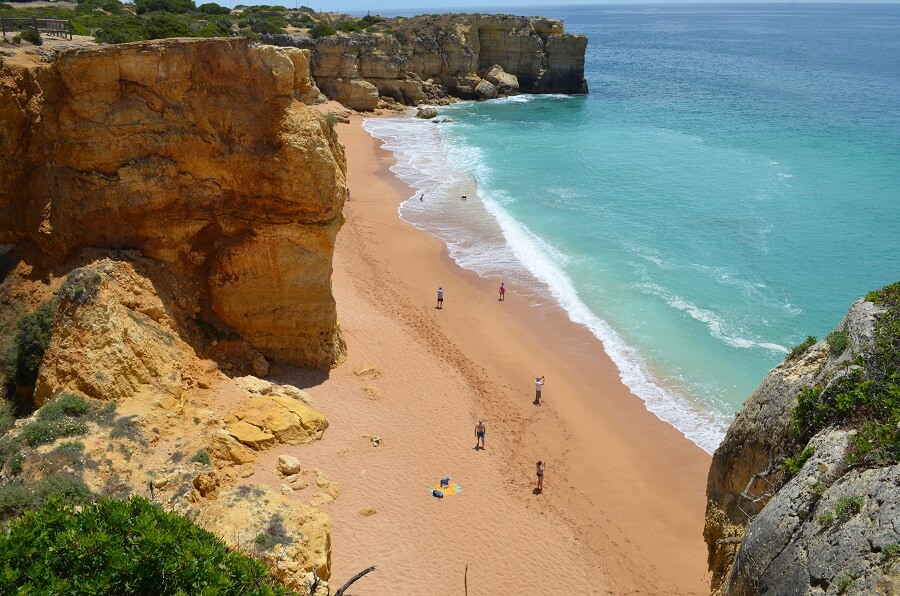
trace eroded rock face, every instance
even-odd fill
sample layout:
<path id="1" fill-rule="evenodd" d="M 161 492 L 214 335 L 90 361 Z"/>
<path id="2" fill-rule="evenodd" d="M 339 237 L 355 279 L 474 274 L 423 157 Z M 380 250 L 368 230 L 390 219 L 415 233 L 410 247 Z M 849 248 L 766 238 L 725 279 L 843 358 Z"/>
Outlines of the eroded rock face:
<path id="1" fill-rule="evenodd" d="M 713 592 L 722 595 L 858 593 L 887 594 L 899 592 L 900 559 L 887 557 L 882 549 L 900 541 L 900 466 L 849 470 L 846 463 L 850 431 L 825 427 L 808 442 L 812 455 L 793 478 L 785 483 L 782 465 L 786 456 L 793 456 L 804 445 L 795 446 L 790 420 L 800 392 L 806 385 L 828 387 L 847 373 L 848 366 L 871 349 L 876 318 L 884 309 L 862 300 L 855 303 L 837 329 L 849 333 L 850 345 L 840 355 L 830 351 L 827 341 L 816 343 L 799 356 L 775 367 L 744 405 L 714 455 L 708 478 L 705 536 L 708 546 Z M 851 502 L 860 509 L 842 518 L 834 518 L 839 502 Z"/>
<path id="2" fill-rule="evenodd" d="M 422 102 L 445 103 L 448 95 L 465 99 L 487 99 L 520 93 L 587 93 L 587 85 L 584 76 L 584 57 L 587 41 L 585 36 L 565 34 L 562 21 L 507 15 L 425 15 L 389 22 L 394 34 L 378 33 L 362 33 L 322 37 L 316 40 L 304 36 L 264 35 L 264 40 L 275 45 L 312 49 L 312 73 L 319 85 L 330 97 L 351 107 L 371 104 L 358 90 L 348 85 L 349 81 L 357 80 L 369 82 L 380 95 L 407 105 L 417 105 Z"/>
<path id="3" fill-rule="evenodd" d="M 59 261 L 80 247 L 131 248 L 166 264 L 188 277 L 204 280 L 200 302 L 270 358 L 323 368 L 333 365 L 341 352 L 334 300 L 330 291 L 331 258 L 345 194 L 345 163 L 342 145 L 322 117 L 299 101 L 314 101 L 320 93 L 308 75 L 309 51 L 252 45 L 243 39 L 163 40 L 63 52 L 55 63 L 36 68 L 4 71 L 0 88 L 0 238 L 0 244 L 34 243 L 48 257 Z"/>
<path id="4" fill-rule="evenodd" d="M 322 579 L 329 580 L 331 572 L 331 553 L 330 526 L 327 515 L 316 509 L 300 504 L 286 497 L 268 490 L 244 486 L 225 491 L 214 501 L 202 509 L 194 522 L 215 534 L 231 547 L 260 553 L 269 568 L 287 587 L 307 593 L 306 581 L 309 573 L 316 573 Z"/>
<path id="5" fill-rule="evenodd" d="M 163 396 L 173 400 L 179 399 L 182 392 L 182 371 L 181 356 L 184 346 L 174 329 L 175 324 L 147 279 L 136 273 L 130 264 L 106 260 L 74 272 L 63 287 L 53 326 L 52 339 L 41 363 L 34 395 L 34 404 L 39 408 L 60 390 L 76 391 L 98 400 L 120 400 L 134 396 L 155 400 Z"/>

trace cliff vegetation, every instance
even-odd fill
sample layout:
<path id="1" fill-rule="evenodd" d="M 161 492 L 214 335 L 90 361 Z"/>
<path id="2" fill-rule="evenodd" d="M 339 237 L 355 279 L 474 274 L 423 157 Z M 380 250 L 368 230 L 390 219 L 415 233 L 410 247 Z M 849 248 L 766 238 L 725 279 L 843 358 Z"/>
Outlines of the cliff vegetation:
<path id="1" fill-rule="evenodd" d="M 900 283 L 893 283 L 855 303 L 839 326 L 821 342 L 811 337 L 790 352 L 784 363 L 773 369 L 741 409 L 712 460 L 707 487 L 708 504 L 705 532 L 715 593 L 745 595 L 764 593 L 825 594 L 855 593 L 892 594 L 900 591 L 900 346 Z"/>
<path id="2" fill-rule="evenodd" d="M 229 549 L 211 533 L 201 529 L 182 516 L 165 512 L 144 499 L 135 497 L 127 502 L 104 498 L 77 511 L 55 499 L 13 521 L 5 533 L 0 533 L 0 585 L 6 589 L 41 593 L 146 594 L 208 593 L 262 596 L 291 594 L 255 559 Z"/>

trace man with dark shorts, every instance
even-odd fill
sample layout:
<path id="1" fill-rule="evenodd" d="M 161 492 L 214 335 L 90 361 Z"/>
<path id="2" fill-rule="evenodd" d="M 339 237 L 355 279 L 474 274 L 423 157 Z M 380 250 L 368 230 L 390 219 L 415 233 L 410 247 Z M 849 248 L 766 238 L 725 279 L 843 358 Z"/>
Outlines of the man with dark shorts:
<path id="1" fill-rule="evenodd" d="M 442 288 L 443 287 L 439 287 L 437 291 L 437 307 L 438 309 L 442 309 L 443 300 L 444 292 Z"/>
<path id="2" fill-rule="evenodd" d="M 485 424 L 483 420 L 479 420 L 477 425 L 475 429 L 476 439 L 476 445 L 475 449 L 485 449 L 484 443 L 486 432 L 486 428 Z"/>

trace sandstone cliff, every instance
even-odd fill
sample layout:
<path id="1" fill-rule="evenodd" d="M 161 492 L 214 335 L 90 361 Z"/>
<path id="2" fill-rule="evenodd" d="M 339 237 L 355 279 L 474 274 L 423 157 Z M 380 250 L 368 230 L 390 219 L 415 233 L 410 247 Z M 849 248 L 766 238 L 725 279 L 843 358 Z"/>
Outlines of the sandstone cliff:
<path id="1" fill-rule="evenodd" d="M 562 22 L 550 19 L 501 15 L 464 15 L 422 15 L 407 19 L 397 19 L 378 25 L 381 31 L 321 37 L 315 40 L 305 35 L 264 35 L 263 41 L 277 45 L 307 48 L 312 51 L 312 73 L 319 86 L 331 98 L 358 110 L 371 110 L 378 106 L 380 96 L 403 104 L 444 103 L 450 98 L 487 99 L 519 93 L 587 93 L 587 85 L 584 76 L 584 58 L 587 41 L 585 36 L 565 34 Z"/>
<path id="2" fill-rule="evenodd" d="M 895 284 L 856 303 L 828 339 L 797 349 L 797 353 L 772 370 L 742 408 L 713 457 L 707 488 L 708 502 L 705 531 L 714 593 L 731 595 L 776 594 L 900 594 L 900 445 L 897 381 L 900 338 L 900 285 Z"/>
<path id="3" fill-rule="evenodd" d="M 187 282 L 168 266 L 132 252 L 85 250 L 56 270 L 72 272 L 60 277 L 50 271 L 41 279 L 32 279 L 33 268 L 19 261 L 0 284 L 0 297 L 49 284 L 55 307 L 46 352 L 41 360 L 35 396 L 37 411 L 31 417 L 19 419 L 12 430 L 0 439 L 0 492 L 7 485 L 19 485 L 39 493 L 48 482 L 90 490 L 91 494 L 122 498 L 134 494 L 154 498 L 157 503 L 191 518 L 232 547 L 259 556 L 288 587 L 304 591 L 312 573 L 326 580 L 330 575 L 331 542 L 328 516 L 319 508 L 337 497 L 337 486 L 324 480 L 328 493 L 302 492 L 304 475 L 323 476 L 318 469 L 294 469 L 288 494 L 278 494 L 255 476 L 265 451 L 320 439 L 329 424 L 305 391 L 251 377 L 228 377 L 215 362 L 201 358 L 186 340 L 196 333 L 177 305 Z M 78 400 L 88 405 L 62 419 L 46 413 L 63 399 Z M 8 508 L 0 508 L 0 518 L 9 514 Z"/>
<path id="4" fill-rule="evenodd" d="M 342 219 L 341 210 L 345 192 L 345 164 L 342 146 L 325 120 L 301 102 L 314 101 L 320 93 L 309 76 L 309 51 L 256 45 L 237 39 L 149 41 L 63 52 L 55 62 L 26 68 L 6 67 L 0 77 L 0 244 L 16 246 L 15 254 L 30 254 L 36 265 L 61 262 L 83 247 L 137 249 L 194 282 L 181 309 L 239 334 L 271 359 L 326 368 L 341 360 L 343 351 L 330 284 L 332 250 Z"/>

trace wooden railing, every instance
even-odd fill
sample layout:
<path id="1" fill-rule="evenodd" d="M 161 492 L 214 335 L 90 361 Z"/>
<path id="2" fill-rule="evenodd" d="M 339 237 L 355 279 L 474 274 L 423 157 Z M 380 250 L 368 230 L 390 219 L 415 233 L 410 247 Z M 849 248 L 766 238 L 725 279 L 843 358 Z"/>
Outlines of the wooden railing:
<path id="1" fill-rule="evenodd" d="M 51 37 L 59 37 L 71 40 L 72 36 L 71 20 L 49 19 L 25 18 L 0 18 L 0 29 L 5 39 L 7 32 L 20 31 L 30 29 Z"/>

